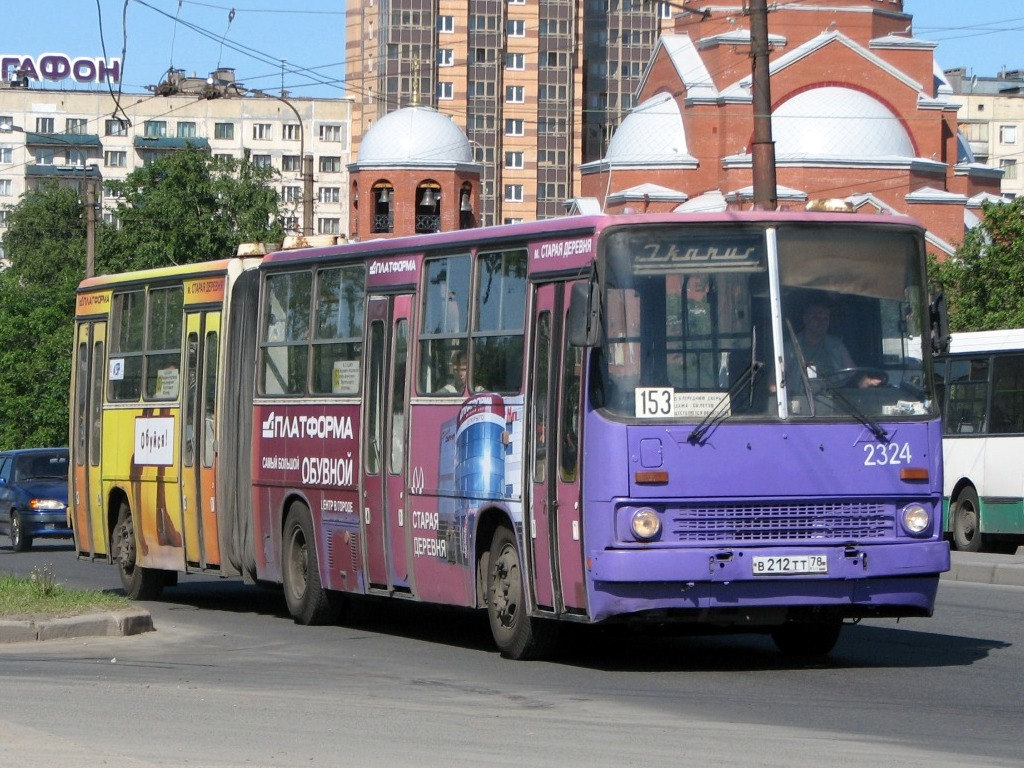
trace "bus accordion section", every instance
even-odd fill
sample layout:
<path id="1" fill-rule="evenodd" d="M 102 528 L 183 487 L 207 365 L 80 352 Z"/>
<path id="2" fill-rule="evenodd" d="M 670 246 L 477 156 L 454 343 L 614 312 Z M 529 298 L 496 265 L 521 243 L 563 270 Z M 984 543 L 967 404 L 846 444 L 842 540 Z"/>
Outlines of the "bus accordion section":
<path id="1" fill-rule="evenodd" d="M 928 333 L 923 229 L 910 219 L 807 212 L 738 212 L 717 214 L 599 215 L 271 253 L 257 267 L 222 267 L 221 333 L 215 374 L 199 346 L 199 379 L 216 394 L 212 508 L 206 512 L 202 469 L 190 480 L 191 431 L 206 413 L 201 395 L 154 398 L 170 381 L 147 383 L 167 357 L 191 372 L 190 313 L 183 297 L 178 328 L 154 322 L 168 286 L 203 278 L 186 272 L 110 278 L 82 285 L 76 382 L 76 532 L 80 554 L 118 561 L 129 592 L 137 596 L 168 582 L 170 572 L 205 570 L 281 585 L 289 611 L 300 624 L 336 622 L 348 593 L 477 608 L 485 612 L 498 649 L 511 658 L 536 658 L 550 651 L 560 623 L 632 622 L 769 633 L 784 652 L 807 655 L 831 651 L 846 619 L 929 615 L 950 553 L 942 535 L 942 449 Z M 148 420 L 175 439 L 154 459 L 128 443 Z M 141 395 L 119 397 L 121 376 L 139 378 Z M 137 337 L 122 330 L 128 317 L 141 323 Z M 127 562 L 144 573 L 140 589 Z"/>
<path id="2" fill-rule="evenodd" d="M 230 353 L 221 340 L 233 293 L 259 261 L 247 258 L 89 278 L 78 289 L 72 383 L 70 511 L 78 556 L 117 562 L 125 592 L 136 598 L 154 598 L 181 572 L 207 570 L 238 574 L 241 559 L 231 538 L 237 527 L 229 505 L 219 503 L 218 454 L 226 431 L 227 407 L 237 401 L 237 392 L 222 391 L 232 379 L 222 375 Z"/>

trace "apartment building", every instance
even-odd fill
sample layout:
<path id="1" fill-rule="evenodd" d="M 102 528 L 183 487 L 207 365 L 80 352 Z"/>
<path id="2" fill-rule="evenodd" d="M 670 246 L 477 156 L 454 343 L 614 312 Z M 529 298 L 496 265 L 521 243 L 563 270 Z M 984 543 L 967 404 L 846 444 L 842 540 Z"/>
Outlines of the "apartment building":
<path id="1" fill-rule="evenodd" d="M 0 237 L 4 232 L 7 213 L 24 192 L 46 179 L 78 185 L 124 179 L 131 171 L 166 153 L 191 145 L 211 152 L 214 156 L 249 157 L 257 165 L 274 168 L 287 231 L 300 234 L 304 218 L 302 155 L 313 157 L 313 233 L 347 234 L 348 163 L 351 159 L 351 100 L 282 97 L 246 90 L 225 68 L 204 79 L 174 71 L 151 93 L 123 93 L 118 100 L 109 90 L 63 90 L 9 82 L 0 84 Z M 102 187 L 102 216 L 112 222 L 117 202 L 107 186 Z"/>
<path id="2" fill-rule="evenodd" d="M 1001 195 L 1013 198 L 1024 194 L 1024 106 L 1024 70 L 1003 70 L 994 77 L 969 76 L 965 67 L 944 71 L 956 99 L 960 104 L 958 115 L 960 128 L 966 137 L 974 159 L 1002 169 Z"/>
<path id="3" fill-rule="evenodd" d="M 480 221 L 483 225 L 563 215 L 565 201 L 579 193 L 579 163 L 601 157 L 615 128 L 633 105 L 633 97 L 663 24 L 667 30 L 673 14 L 670 3 L 635 0 L 485 0 L 425 2 L 421 0 L 348 0 L 346 20 L 346 83 L 353 100 L 353 138 L 356 146 L 375 121 L 395 110 L 410 106 L 429 106 L 453 118 L 466 133 L 476 161 L 483 166 L 480 194 Z"/>

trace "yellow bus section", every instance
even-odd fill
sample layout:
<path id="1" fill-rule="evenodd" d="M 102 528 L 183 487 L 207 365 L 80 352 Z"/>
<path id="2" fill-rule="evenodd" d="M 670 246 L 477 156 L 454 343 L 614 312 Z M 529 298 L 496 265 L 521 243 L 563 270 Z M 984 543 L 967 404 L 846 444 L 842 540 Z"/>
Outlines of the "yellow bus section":
<path id="1" fill-rule="evenodd" d="M 156 408 L 151 407 L 109 410 L 104 413 L 103 440 L 104 490 L 106 499 L 118 488 L 127 496 L 133 517 L 137 543 L 136 561 L 140 566 L 171 570 L 184 570 L 182 510 L 178 490 L 179 470 L 178 420 L 180 410 L 176 403 Z"/>

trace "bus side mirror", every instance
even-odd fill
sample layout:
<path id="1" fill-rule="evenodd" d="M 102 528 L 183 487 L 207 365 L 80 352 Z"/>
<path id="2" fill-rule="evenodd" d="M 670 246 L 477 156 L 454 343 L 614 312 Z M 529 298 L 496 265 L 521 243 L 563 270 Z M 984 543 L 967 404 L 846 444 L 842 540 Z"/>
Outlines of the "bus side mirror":
<path id="1" fill-rule="evenodd" d="M 939 292 L 932 299 L 930 306 L 930 327 L 931 345 L 933 354 L 943 354 L 948 353 L 950 338 L 947 303 L 943 292 Z"/>
<path id="2" fill-rule="evenodd" d="M 598 346 L 601 342 L 600 326 L 598 312 L 598 303 L 594 294 L 594 284 L 588 281 L 575 283 L 571 288 L 568 318 L 568 343 L 575 347 L 591 347 Z"/>

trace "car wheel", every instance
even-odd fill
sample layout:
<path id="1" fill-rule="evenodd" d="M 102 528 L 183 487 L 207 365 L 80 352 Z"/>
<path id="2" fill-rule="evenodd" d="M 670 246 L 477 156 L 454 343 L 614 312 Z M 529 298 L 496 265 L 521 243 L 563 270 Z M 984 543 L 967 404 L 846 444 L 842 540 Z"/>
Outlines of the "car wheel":
<path id="1" fill-rule="evenodd" d="M 25 533 L 20 517 L 16 510 L 11 512 L 9 532 L 12 551 L 23 552 L 29 550 L 32 545 L 32 537 Z"/>

